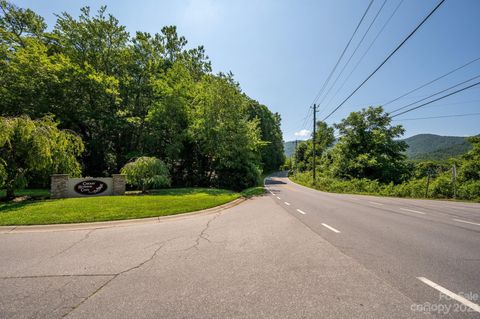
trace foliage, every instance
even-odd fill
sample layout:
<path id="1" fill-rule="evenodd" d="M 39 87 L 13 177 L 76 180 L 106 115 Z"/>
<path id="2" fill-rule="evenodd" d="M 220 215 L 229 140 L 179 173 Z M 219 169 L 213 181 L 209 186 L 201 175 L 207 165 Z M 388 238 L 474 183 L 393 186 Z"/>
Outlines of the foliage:
<path id="1" fill-rule="evenodd" d="M 57 200 L 32 201 L 0 203 L 0 225 L 23 225 L 91 222 L 152 217 L 172 215 L 206 209 L 227 203 L 240 197 L 240 194 L 225 190 L 198 188 L 181 188 L 179 189 L 167 189 L 155 191 L 148 195 L 104 196 L 84 198 L 72 198 Z"/>
<path id="2" fill-rule="evenodd" d="M 136 32 L 132 37 L 120 22 L 103 7 L 95 13 L 87 7 L 82 8 L 79 18 L 65 13 L 58 14 L 56 23 L 51 32 L 47 32 L 45 20 L 29 9 L 23 9 L 2 0 L 0 15 L 0 116 L 20 117 L 26 114 L 36 120 L 47 115 L 54 115 L 61 129 L 68 129 L 79 135 L 85 143 L 85 150 L 81 159 L 84 174 L 94 176 L 110 175 L 119 171 L 132 157 L 153 156 L 168 164 L 173 186 L 222 186 L 236 189 L 255 185 L 261 170 L 276 170 L 283 162 L 283 149 L 279 115 L 271 112 L 264 106 L 246 96 L 230 74 L 211 74 L 211 65 L 203 47 L 187 48 L 187 40 L 178 34 L 175 26 L 166 26 L 158 33 Z"/>
<path id="3" fill-rule="evenodd" d="M 51 116 L 36 120 L 32 120 L 26 116 L 23 117 L 11 118 L 0 117 L 0 164 L 4 173 L 4 182 L 8 198 L 14 198 L 14 189 L 24 187 L 27 183 L 25 176 L 31 172 L 37 172 L 50 174 L 57 173 L 64 173 L 74 175 L 79 175 L 80 171 L 80 165 L 77 161 L 77 157 L 83 152 L 84 148 L 82 141 L 79 137 L 68 131 L 58 130 L 58 123 L 54 122 Z"/>
<path id="4" fill-rule="evenodd" d="M 406 156 L 403 153 L 407 147 L 406 142 L 395 140 L 404 133 L 403 127 L 399 125 L 395 126 L 390 126 L 391 120 L 388 114 L 384 112 L 382 107 L 370 107 L 357 112 L 353 112 L 345 119 L 334 126 L 339 130 L 341 137 L 330 154 L 332 175 L 339 178 L 366 178 L 388 183 L 393 182 L 397 183 L 402 181 L 407 170 L 405 163 Z"/>
<path id="5" fill-rule="evenodd" d="M 273 114 L 267 107 L 258 103 L 257 101 L 251 100 L 247 107 L 247 111 L 249 115 L 249 120 L 258 120 L 260 132 L 260 139 L 265 142 L 260 148 L 262 168 L 263 172 L 272 172 L 278 169 L 285 161 L 284 148 L 282 137 L 282 133 L 280 127 L 281 119 L 278 113 Z"/>
<path id="6" fill-rule="evenodd" d="M 468 138 L 472 146 L 472 149 L 462 157 L 462 165 L 459 176 L 462 181 L 473 180 L 480 180 L 480 136 L 476 136 Z"/>
<path id="7" fill-rule="evenodd" d="M 168 169 L 166 165 L 159 159 L 152 157 L 140 157 L 134 161 L 126 164 L 121 170 L 121 173 L 126 175 L 127 183 L 140 188 L 144 194 L 148 188 L 159 188 L 169 186 L 171 181 L 170 180 Z"/>

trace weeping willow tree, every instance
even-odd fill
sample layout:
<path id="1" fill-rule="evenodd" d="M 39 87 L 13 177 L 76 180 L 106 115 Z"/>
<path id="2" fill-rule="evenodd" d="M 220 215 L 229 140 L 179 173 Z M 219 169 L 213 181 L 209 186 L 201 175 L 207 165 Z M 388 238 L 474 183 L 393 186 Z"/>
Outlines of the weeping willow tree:
<path id="1" fill-rule="evenodd" d="M 81 174 L 81 167 L 76 158 L 83 152 L 84 148 L 82 140 L 75 134 L 69 131 L 57 129 L 58 123 L 54 121 L 52 117 L 44 117 L 37 120 L 33 120 L 26 116 L 12 118 L 0 117 L 0 186 L 6 189 L 7 198 L 11 199 L 15 197 L 15 189 L 26 186 L 27 182 L 26 176 L 31 172 L 48 174 L 59 173 L 77 175 Z"/>

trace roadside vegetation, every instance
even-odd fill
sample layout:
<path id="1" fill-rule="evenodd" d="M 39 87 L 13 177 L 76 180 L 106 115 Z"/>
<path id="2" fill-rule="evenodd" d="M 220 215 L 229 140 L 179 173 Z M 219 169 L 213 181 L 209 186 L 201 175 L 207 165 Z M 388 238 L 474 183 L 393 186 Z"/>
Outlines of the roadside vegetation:
<path id="1" fill-rule="evenodd" d="M 15 197 L 15 190 L 26 188 L 48 188 L 51 174 L 62 173 L 74 176 L 109 176 L 122 170 L 139 173 L 143 168 L 133 164 L 137 158 L 150 158 L 158 174 L 151 180 L 133 178 L 130 172 L 129 184 L 145 191 L 151 187 L 213 187 L 238 191 L 258 185 L 262 172 L 277 170 L 284 161 L 280 116 L 246 95 L 231 73 L 213 74 L 210 61 L 203 47 L 188 47 L 186 39 L 178 34 L 175 26 L 166 26 L 154 34 L 139 31 L 131 35 L 122 24 L 103 7 L 97 12 L 93 12 L 87 7 L 81 8 L 79 18 L 60 12 L 52 29 L 48 29 L 43 18 L 31 10 L 0 0 L 0 189 L 6 189 L 9 199 Z"/>
<path id="2" fill-rule="evenodd" d="M 147 195 L 104 196 L 85 198 L 73 198 L 54 200 L 11 202 L 0 202 L 0 225 L 34 225 L 91 222 L 141 218 L 171 215 L 201 210 L 221 205 L 241 197 L 242 194 L 226 190 L 201 188 L 182 188 L 178 189 L 153 190 Z"/>
<path id="3" fill-rule="evenodd" d="M 322 122 L 317 122 L 316 147 L 316 181 L 313 183 L 313 166 L 312 141 L 306 141 L 299 144 L 293 157 L 288 160 L 284 167 L 290 170 L 290 177 L 293 181 L 306 186 L 330 192 L 366 194 L 398 197 L 456 199 L 480 201 L 480 136 L 470 137 L 469 141 L 472 147 L 468 152 L 461 156 L 439 161 L 409 161 L 406 156 L 407 144 L 399 139 L 405 131 L 401 125 L 391 126 L 391 119 L 382 107 L 370 107 L 357 112 L 353 112 L 338 124 L 330 126 Z M 334 129 L 339 131 L 339 138 L 334 146 Z"/>

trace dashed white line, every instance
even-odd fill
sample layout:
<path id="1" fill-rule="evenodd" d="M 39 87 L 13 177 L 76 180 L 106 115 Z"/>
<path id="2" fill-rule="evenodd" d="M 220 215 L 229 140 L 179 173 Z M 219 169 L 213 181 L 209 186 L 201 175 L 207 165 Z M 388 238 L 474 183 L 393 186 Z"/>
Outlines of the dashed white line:
<path id="1" fill-rule="evenodd" d="M 304 215 L 307 214 L 305 212 L 299 209 L 296 209 L 298 212 Z"/>
<path id="2" fill-rule="evenodd" d="M 480 226 L 480 223 L 476 223 L 462 220 L 458 219 L 453 219 L 454 221 L 470 224 Z"/>
<path id="3" fill-rule="evenodd" d="M 384 204 L 376 202 L 370 201 L 369 202 L 369 203 L 378 205 L 383 206 Z"/>
<path id="4" fill-rule="evenodd" d="M 340 233 L 340 231 L 324 223 L 321 224 L 321 225 L 332 231 L 336 233 Z"/>
<path id="5" fill-rule="evenodd" d="M 275 197 L 280 200 L 281 198 L 277 196 Z"/>
<path id="6" fill-rule="evenodd" d="M 424 283 L 453 299 L 474 310 L 475 311 L 480 312 L 480 306 L 461 296 L 452 292 L 449 290 L 435 283 L 424 277 L 417 277 L 417 279 L 418 279 Z"/>
<path id="7" fill-rule="evenodd" d="M 400 208 L 400 210 L 401 210 L 414 213 L 421 214 L 425 215 L 426 213 L 419 211 L 408 209 L 404 208 Z"/>
<path id="8" fill-rule="evenodd" d="M 291 204 L 287 202 L 283 202 L 288 206 L 292 205 Z"/>

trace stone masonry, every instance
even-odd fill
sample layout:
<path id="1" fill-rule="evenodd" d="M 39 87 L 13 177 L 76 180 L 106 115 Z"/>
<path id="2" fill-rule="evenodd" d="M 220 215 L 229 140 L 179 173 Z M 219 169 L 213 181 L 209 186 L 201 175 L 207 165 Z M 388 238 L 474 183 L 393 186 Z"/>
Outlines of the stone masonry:
<path id="1" fill-rule="evenodd" d="M 50 194 L 51 198 L 66 198 L 68 193 L 68 181 L 69 175 L 67 174 L 55 174 L 51 176 L 51 190 Z"/>
<path id="2" fill-rule="evenodd" d="M 113 181 L 113 195 L 123 195 L 125 194 L 126 186 L 126 175 L 122 174 L 114 174 L 112 175 Z"/>

